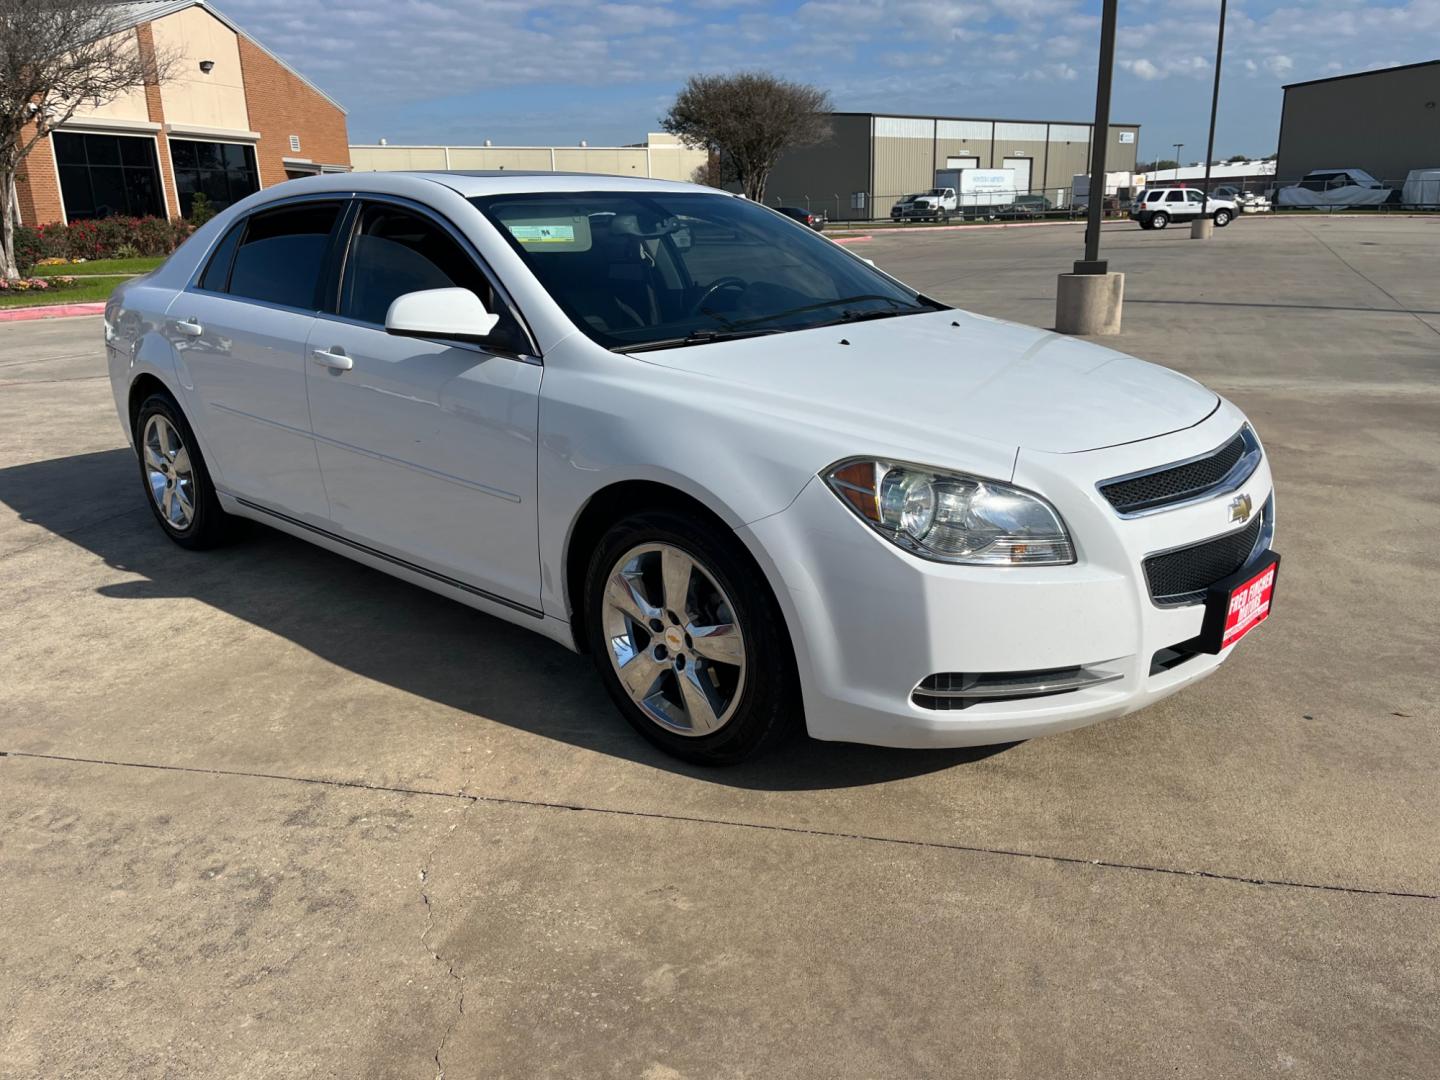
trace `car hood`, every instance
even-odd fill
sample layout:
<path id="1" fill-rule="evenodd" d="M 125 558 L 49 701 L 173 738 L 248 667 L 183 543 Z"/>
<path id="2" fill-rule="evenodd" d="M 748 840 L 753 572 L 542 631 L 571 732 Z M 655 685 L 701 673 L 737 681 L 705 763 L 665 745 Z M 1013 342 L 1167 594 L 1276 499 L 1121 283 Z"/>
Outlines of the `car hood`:
<path id="1" fill-rule="evenodd" d="M 637 354 L 636 359 L 710 377 L 809 409 L 818 419 L 904 433 L 907 442 L 927 433 L 942 443 L 957 435 L 1040 452 L 1072 453 L 1146 439 L 1193 426 L 1212 413 L 1219 403 L 1217 395 L 1186 376 L 1089 342 L 957 310 L 952 310 Z"/>

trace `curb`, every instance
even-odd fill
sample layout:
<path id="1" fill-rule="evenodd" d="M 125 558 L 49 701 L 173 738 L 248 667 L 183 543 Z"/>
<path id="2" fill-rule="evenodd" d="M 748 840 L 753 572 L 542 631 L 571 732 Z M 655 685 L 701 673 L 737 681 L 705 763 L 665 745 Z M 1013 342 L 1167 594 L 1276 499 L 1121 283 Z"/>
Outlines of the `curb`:
<path id="1" fill-rule="evenodd" d="M 40 319 L 104 314 L 105 302 L 87 302 L 83 303 L 50 305 L 4 309 L 0 309 L 0 322 L 25 321 Z"/>

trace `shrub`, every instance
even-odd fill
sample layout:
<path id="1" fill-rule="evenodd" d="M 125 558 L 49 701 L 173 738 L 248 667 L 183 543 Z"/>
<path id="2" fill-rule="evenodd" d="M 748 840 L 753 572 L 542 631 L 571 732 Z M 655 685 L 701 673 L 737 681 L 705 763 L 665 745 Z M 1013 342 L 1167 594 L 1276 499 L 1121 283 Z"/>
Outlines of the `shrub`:
<path id="1" fill-rule="evenodd" d="M 174 251 L 193 231 L 194 225 L 181 219 L 169 220 L 157 217 L 133 217 L 113 216 L 101 219 L 76 221 L 68 224 L 56 222 L 34 228 L 18 225 L 16 233 L 16 255 L 22 274 L 43 260 L 84 261 L 105 258 L 123 258 L 165 256 Z"/>
<path id="2" fill-rule="evenodd" d="M 192 205 L 189 220 L 193 227 L 197 228 L 215 216 L 217 212 L 208 198 L 203 192 L 197 192 L 192 197 Z"/>
<path id="3" fill-rule="evenodd" d="M 39 230 L 25 225 L 16 225 L 14 231 L 14 253 L 20 274 L 27 275 L 35 265 L 47 257 L 44 240 Z"/>

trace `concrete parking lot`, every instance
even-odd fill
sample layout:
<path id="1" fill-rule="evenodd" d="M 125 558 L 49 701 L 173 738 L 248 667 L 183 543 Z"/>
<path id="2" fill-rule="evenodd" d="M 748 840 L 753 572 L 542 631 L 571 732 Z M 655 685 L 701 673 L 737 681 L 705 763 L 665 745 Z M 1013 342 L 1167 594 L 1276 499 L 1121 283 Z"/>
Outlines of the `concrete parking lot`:
<path id="1" fill-rule="evenodd" d="M 948 1077 L 1435 1077 L 1440 1054 L 1440 611 L 1440 219 L 1317 218 L 1238 221 L 1209 244 L 1123 225 L 1106 227 L 1105 252 L 1128 275 L 1124 334 L 1108 343 L 1202 379 L 1249 411 L 1274 461 L 1283 565 L 1275 615 L 1214 678 L 1137 716 L 992 752 L 903 752 L 805 742 L 730 772 L 695 770 L 657 755 L 617 717 L 583 657 L 262 527 L 222 552 L 194 555 L 167 543 L 150 517 L 112 408 L 96 317 L 0 326 L 0 981 L 1 1077 L 895 1078 Z M 855 249 L 933 296 L 995 316 L 1050 325 L 1056 272 L 1081 255 L 1079 226 L 880 235 Z"/>

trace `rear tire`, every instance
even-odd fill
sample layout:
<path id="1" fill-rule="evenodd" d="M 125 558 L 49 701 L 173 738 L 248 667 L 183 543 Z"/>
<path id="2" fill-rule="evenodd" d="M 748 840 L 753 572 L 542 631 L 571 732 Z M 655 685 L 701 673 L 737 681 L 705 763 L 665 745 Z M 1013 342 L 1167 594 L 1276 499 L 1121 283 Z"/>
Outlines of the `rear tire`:
<path id="1" fill-rule="evenodd" d="M 665 509 L 637 514 L 617 523 L 604 535 L 591 558 L 585 586 L 587 639 L 600 676 L 614 704 L 643 737 L 669 754 L 701 765 L 730 765 L 755 756 L 801 726 L 802 716 L 791 646 L 778 605 L 738 541 L 689 515 Z"/>
<path id="2" fill-rule="evenodd" d="M 1167 213 L 1163 212 L 1156 212 L 1151 219 L 1151 229 L 1162 230 L 1166 228 L 1169 222 L 1169 217 Z"/>
<path id="3" fill-rule="evenodd" d="M 232 535 L 234 520 L 221 509 L 208 470 L 192 430 L 178 404 L 168 393 L 156 393 L 144 400 L 137 414 L 134 429 L 140 477 L 149 507 L 166 535 L 179 546 L 194 550 L 203 550 L 223 544 Z"/>

